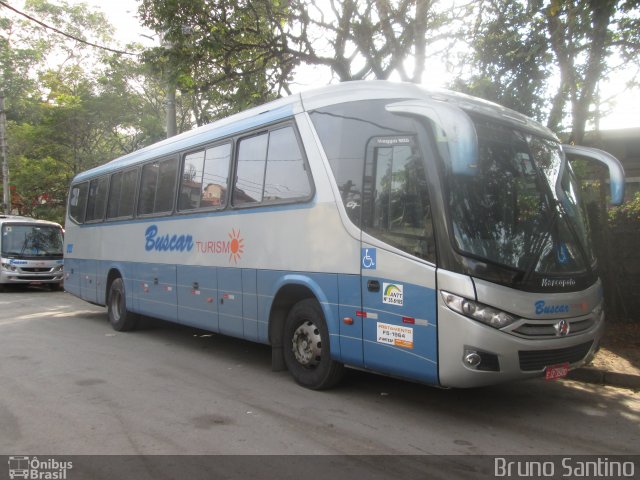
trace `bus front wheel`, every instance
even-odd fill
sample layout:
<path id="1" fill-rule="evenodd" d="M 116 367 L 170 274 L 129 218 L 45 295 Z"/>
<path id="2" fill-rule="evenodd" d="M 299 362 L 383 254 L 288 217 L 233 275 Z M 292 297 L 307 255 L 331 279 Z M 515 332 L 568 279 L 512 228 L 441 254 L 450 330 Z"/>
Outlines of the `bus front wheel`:
<path id="1" fill-rule="evenodd" d="M 344 367 L 342 363 L 332 360 L 330 354 L 329 333 L 320 304 L 314 299 L 305 299 L 295 304 L 286 318 L 283 335 L 284 358 L 287 368 L 296 382 L 300 385 L 315 390 L 327 389 L 337 384 L 343 376 Z"/>
<path id="2" fill-rule="evenodd" d="M 115 278 L 111 284 L 109 289 L 108 304 L 108 317 L 113 329 L 117 331 L 127 331 L 135 328 L 137 319 L 137 315 L 127 310 L 126 303 L 125 287 L 122 278 Z"/>

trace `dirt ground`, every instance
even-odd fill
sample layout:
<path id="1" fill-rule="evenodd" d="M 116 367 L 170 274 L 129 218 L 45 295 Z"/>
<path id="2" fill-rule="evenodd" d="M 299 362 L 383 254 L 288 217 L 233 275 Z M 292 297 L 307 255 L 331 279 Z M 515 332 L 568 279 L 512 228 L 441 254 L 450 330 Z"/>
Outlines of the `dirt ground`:
<path id="1" fill-rule="evenodd" d="M 604 369 L 610 371 L 640 375 L 640 322 L 630 323 L 616 323 L 607 323 L 600 349 L 589 366 Z"/>

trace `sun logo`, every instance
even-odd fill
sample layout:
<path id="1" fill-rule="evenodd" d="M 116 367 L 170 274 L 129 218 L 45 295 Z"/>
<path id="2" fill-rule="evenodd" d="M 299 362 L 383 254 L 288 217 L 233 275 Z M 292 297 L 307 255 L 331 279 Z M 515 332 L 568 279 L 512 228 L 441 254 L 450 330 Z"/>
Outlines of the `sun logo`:
<path id="1" fill-rule="evenodd" d="M 229 246 L 230 254 L 229 258 L 229 262 L 233 261 L 236 265 L 244 252 L 244 246 L 243 239 L 240 235 L 239 229 L 236 233 L 235 229 L 232 229 L 232 232 L 228 234 L 230 239 Z"/>

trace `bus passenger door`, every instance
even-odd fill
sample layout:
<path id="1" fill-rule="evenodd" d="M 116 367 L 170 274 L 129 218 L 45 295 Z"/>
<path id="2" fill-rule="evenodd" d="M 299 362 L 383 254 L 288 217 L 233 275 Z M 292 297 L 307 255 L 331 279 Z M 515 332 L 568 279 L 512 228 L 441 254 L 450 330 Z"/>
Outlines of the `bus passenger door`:
<path id="1" fill-rule="evenodd" d="M 365 167 L 362 210 L 361 277 L 364 367 L 398 376 L 415 378 L 428 383 L 437 384 L 437 339 L 435 247 L 426 177 L 422 156 L 413 138 L 408 135 L 374 138 L 369 142 Z"/>

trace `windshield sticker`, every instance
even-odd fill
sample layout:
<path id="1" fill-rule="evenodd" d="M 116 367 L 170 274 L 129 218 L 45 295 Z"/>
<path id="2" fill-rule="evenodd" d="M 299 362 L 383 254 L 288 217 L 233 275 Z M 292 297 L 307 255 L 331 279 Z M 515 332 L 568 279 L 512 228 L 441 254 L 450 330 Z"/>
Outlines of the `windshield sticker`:
<path id="1" fill-rule="evenodd" d="M 383 303 L 398 306 L 403 306 L 403 285 L 399 284 L 383 283 Z"/>
<path id="2" fill-rule="evenodd" d="M 413 328 L 409 327 L 403 327 L 385 323 L 377 322 L 377 342 L 389 345 L 405 348 L 413 349 Z"/>
<path id="3" fill-rule="evenodd" d="M 569 261 L 569 255 L 566 244 L 564 243 L 560 243 L 557 247 L 557 259 L 560 264 L 567 264 Z"/>

